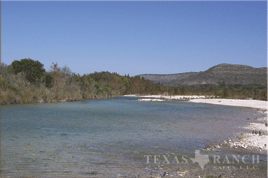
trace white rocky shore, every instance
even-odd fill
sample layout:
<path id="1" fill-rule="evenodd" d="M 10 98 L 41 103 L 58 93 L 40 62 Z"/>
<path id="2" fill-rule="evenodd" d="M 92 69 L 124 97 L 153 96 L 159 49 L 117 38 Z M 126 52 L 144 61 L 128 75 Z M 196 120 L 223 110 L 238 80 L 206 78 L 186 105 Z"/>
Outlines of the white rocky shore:
<path id="1" fill-rule="evenodd" d="M 175 95 L 171 96 L 165 95 L 125 95 L 123 96 L 132 97 L 140 97 L 142 98 L 138 100 L 141 101 L 156 101 L 173 100 L 182 100 L 199 99 L 203 99 L 207 98 L 207 96 L 201 95 Z"/>
<path id="2" fill-rule="evenodd" d="M 267 133 L 267 129 L 261 129 L 264 125 L 266 128 L 265 124 L 255 123 L 251 123 L 251 126 L 248 127 L 250 127 L 254 124 L 255 126 L 253 130 L 253 128 L 249 129 L 254 131 L 254 133 L 247 133 L 243 134 L 241 139 L 232 142 L 231 140 L 228 144 L 231 146 L 232 147 L 238 148 L 236 147 L 245 148 L 250 148 L 262 150 L 266 150 L 267 152 L 267 141 L 268 137 Z"/>
<path id="3" fill-rule="evenodd" d="M 244 128 L 255 132 L 247 133 L 243 133 L 242 136 L 243 137 L 238 140 L 233 141 L 231 140 L 225 141 L 225 144 L 227 144 L 232 147 L 237 148 L 246 148 L 262 150 L 268 151 L 268 138 L 267 129 L 268 127 L 265 125 L 267 122 L 267 101 L 253 100 L 226 99 L 209 99 L 213 97 L 208 96 L 188 95 L 177 95 L 173 96 L 157 95 L 148 95 L 144 96 L 134 95 L 126 95 L 124 96 L 142 97 L 139 101 L 152 101 L 175 100 L 189 100 L 189 102 L 210 104 L 223 105 L 233 106 L 248 107 L 259 109 L 259 112 L 264 113 L 266 114 L 266 116 L 262 118 L 258 118 L 258 121 L 263 121 L 263 123 L 257 123 L 253 122 L 248 126 Z M 213 146 L 210 148 L 206 148 L 206 150 L 210 150 L 214 148 L 219 148 L 219 146 Z"/>
<path id="4" fill-rule="evenodd" d="M 222 105 L 234 106 L 247 107 L 255 108 L 259 109 L 259 112 L 264 113 L 266 114 L 266 116 L 257 120 L 262 121 L 264 122 L 262 123 L 250 123 L 250 126 L 244 127 L 244 128 L 249 130 L 253 132 L 249 133 L 243 133 L 241 138 L 239 140 L 233 141 L 229 140 L 225 143 L 232 147 L 238 148 L 250 148 L 267 151 L 268 145 L 267 141 L 268 143 L 267 127 L 265 124 L 267 123 L 267 101 L 253 100 L 248 100 L 228 99 L 192 99 L 194 100 L 190 100 L 190 102 L 201 103 L 213 104 Z"/>
<path id="5" fill-rule="evenodd" d="M 260 109 L 267 110 L 267 101 L 254 100 L 250 100 L 232 99 L 191 99 L 190 102 L 201 103 L 214 104 L 221 105 L 236 106 L 247 107 L 256 108 Z"/>

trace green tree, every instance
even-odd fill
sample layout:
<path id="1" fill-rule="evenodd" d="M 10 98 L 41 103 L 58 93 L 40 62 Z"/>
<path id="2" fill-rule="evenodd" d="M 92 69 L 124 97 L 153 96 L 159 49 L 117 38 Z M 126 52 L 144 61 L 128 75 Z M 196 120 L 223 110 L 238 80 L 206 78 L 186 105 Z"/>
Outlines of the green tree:
<path id="1" fill-rule="evenodd" d="M 21 72 L 25 73 L 26 78 L 29 82 L 33 83 L 40 79 L 45 71 L 44 67 L 43 69 L 43 64 L 38 61 L 35 61 L 29 58 L 27 58 L 23 59 L 19 60 L 21 61 L 15 60 L 11 63 L 12 68 L 14 73 L 17 74 Z"/>
<path id="2" fill-rule="evenodd" d="M 43 81 L 44 81 L 46 87 L 51 87 L 53 85 L 54 79 L 52 74 L 50 73 L 45 72 L 43 77 Z"/>
<path id="3" fill-rule="evenodd" d="M 185 94 L 185 87 L 181 87 L 183 88 L 180 88 L 180 92 L 182 95 Z"/>
<path id="4" fill-rule="evenodd" d="M 59 99 L 59 94 L 61 89 L 65 87 L 64 86 L 65 82 L 64 82 L 60 68 L 59 68 L 57 63 L 52 63 L 51 69 L 51 73 L 53 78 L 53 87 L 55 91 L 55 99 L 59 100 L 57 99 Z"/>
<path id="5" fill-rule="evenodd" d="M 179 91 L 178 92 L 178 88 L 174 88 L 174 95 L 178 95 Z"/>
<path id="6" fill-rule="evenodd" d="M 229 96 L 228 89 L 226 88 L 224 88 L 223 93 L 223 98 L 227 98 Z"/>

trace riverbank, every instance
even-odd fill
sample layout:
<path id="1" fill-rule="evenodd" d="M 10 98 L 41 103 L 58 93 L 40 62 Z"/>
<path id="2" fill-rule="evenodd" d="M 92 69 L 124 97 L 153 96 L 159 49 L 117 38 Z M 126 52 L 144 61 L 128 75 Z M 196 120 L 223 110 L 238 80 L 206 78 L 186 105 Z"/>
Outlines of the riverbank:
<path id="1" fill-rule="evenodd" d="M 40 96 L 36 97 L 31 97 L 30 99 L 24 100 L 20 97 L 16 98 L 10 98 L 4 99 L 4 100 L 0 98 L 0 105 L 4 106 L 5 105 L 10 105 L 25 104 L 29 104 L 48 103 L 57 103 L 70 102 L 74 102 L 86 100 L 93 100 L 106 99 L 110 99 L 118 97 L 118 95 L 92 95 L 85 98 L 83 98 L 83 96 L 76 95 L 75 97 L 66 97 L 68 98 L 63 97 L 58 99 L 55 99 L 55 97 L 45 97 L 45 98 Z"/>
<path id="2" fill-rule="evenodd" d="M 211 99 L 211 97 L 192 95 L 193 96 L 178 95 L 174 96 L 154 95 L 139 96 L 137 95 L 124 95 L 126 96 L 141 97 L 140 101 L 163 101 L 163 99 L 168 100 L 188 100 L 189 102 L 198 103 L 212 104 L 221 105 L 231 106 L 246 107 L 254 108 L 258 109 L 260 113 L 266 114 L 266 116 L 262 118 L 256 118 L 251 122 L 249 126 L 243 128 L 250 130 L 251 133 L 242 133 L 240 139 L 234 141 L 230 140 L 225 141 L 224 144 L 234 148 L 255 149 L 259 150 L 259 151 L 263 150 L 267 151 L 268 145 L 267 141 L 268 139 L 267 126 L 265 125 L 267 122 L 267 101 L 253 100 L 226 99 Z M 207 148 L 206 150 L 211 150 L 213 148 L 219 148 L 218 144 L 217 146 L 211 146 L 211 149 Z M 252 119 L 254 118 L 246 118 L 248 119 Z"/>
<path id="3" fill-rule="evenodd" d="M 165 95 L 125 95 L 123 96 L 130 97 L 140 97 L 142 98 L 138 100 L 141 101 L 155 101 L 172 100 L 182 100 L 199 99 L 211 98 L 214 96 L 207 97 L 209 96 L 199 95 L 175 95 L 171 96 Z"/>
<path id="4" fill-rule="evenodd" d="M 245 127 L 244 128 L 251 131 L 251 133 L 242 133 L 240 139 L 233 141 L 229 140 L 224 143 L 230 146 L 230 147 L 239 148 L 252 149 L 256 149 L 260 151 L 264 150 L 267 151 L 267 139 L 268 141 L 267 127 L 265 124 L 267 123 L 267 103 L 266 101 L 254 100 L 248 100 L 226 99 L 192 99 L 194 100 L 190 100 L 190 102 L 199 103 L 214 104 L 221 105 L 234 106 L 247 107 L 259 109 L 259 112 L 264 113 L 266 114 L 266 116 L 262 118 L 255 118 L 256 121 L 261 121 L 261 123 L 251 122 L 249 126 Z"/>
<path id="5" fill-rule="evenodd" d="M 267 101 L 253 100 L 249 100 L 231 99 L 191 99 L 190 102 L 201 103 L 211 104 L 224 105 L 233 106 L 248 107 L 255 108 L 263 110 L 267 110 Z"/>

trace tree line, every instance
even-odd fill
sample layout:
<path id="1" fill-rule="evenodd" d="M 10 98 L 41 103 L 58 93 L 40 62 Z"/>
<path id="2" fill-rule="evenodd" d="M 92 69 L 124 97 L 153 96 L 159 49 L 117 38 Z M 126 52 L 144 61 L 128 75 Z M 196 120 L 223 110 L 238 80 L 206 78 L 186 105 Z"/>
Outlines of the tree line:
<path id="1" fill-rule="evenodd" d="M 28 58 L 28 59 L 15 60 L 9 65 L 2 63 L 1 66 L 1 74 L 0 79 L 1 85 L 0 104 L 14 104 L 25 103 L 46 102 L 69 101 L 76 101 L 86 99 L 96 99 L 111 98 L 127 94 L 161 94 L 168 91 L 169 87 L 164 86 L 161 84 L 156 84 L 143 78 L 135 77 L 131 77 L 128 75 L 122 76 L 116 73 L 104 72 L 96 72 L 89 74 L 80 75 L 72 72 L 68 66 L 59 67 L 57 63 L 52 63 L 50 70 L 46 71 L 42 63 Z"/>
<path id="2" fill-rule="evenodd" d="M 44 66 L 41 62 L 26 58 L 28 59 L 15 60 L 9 65 L 2 63 L 1 65 L 0 78 L 1 89 L 0 96 L 0 104 L 15 104 L 26 103 L 47 102 L 70 101 L 75 101 L 89 99 L 98 99 L 111 98 L 127 94 L 157 94 L 180 95 L 205 95 L 209 97 L 225 98 L 246 99 L 251 98 L 261 100 L 267 100 L 267 86 L 255 85 L 227 85 L 224 83 L 220 83 L 217 85 L 201 85 L 183 86 L 176 88 L 169 87 L 159 83 L 154 83 L 138 76 L 131 77 L 128 75 L 122 76 L 116 73 L 104 72 L 96 72 L 89 74 L 80 75 L 72 72 L 70 68 L 66 66 L 60 68 L 57 63 L 52 63 L 49 71 L 44 70 Z"/>

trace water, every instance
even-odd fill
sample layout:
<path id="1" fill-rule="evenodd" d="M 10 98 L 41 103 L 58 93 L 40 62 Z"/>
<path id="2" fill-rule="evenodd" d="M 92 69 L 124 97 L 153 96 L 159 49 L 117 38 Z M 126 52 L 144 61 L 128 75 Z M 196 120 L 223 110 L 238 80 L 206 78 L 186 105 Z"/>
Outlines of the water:
<path id="1" fill-rule="evenodd" d="M 138 101 L 137 97 L 120 97 L 115 99 L 103 100 L 95 100 L 67 103 L 32 104 L 26 105 L 6 106 L 2 107 L 1 114 L 1 170 L 2 176 L 32 176 L 53 177 L 57 176 L 70 177 L 76 176 L 83 177 L 91 176 L 108 177 L 140 175 L 147 176 L 151 174 L 163 174 L 158 172 L 153 172 L 153 167 L 162 165 L 153 163 L 153 158 L 148 165 L 145 155 L 177 155 L 181 159 L 181 155 L 186 155 L 187 163 L 178 165 L 165 165 L 171 169 L 175 166 L 189 170 L 195 173 L 200 173 L 200 166 L 197 172 L 198 165 L 190 162 L 190 158 L 194 156 L 195 150 L 201 150 L 207 146 L 221 143 L 228 138 L 236 138 L 239 132 L 250 132 L 241 127 L 248 125 L 252 121 L 245 119 L 264 116 L 255 110 L 248 108 L 198 104 L 180 101 L 148 102 Z M 226 149 L 217 154 L 236 154 L 235 150 Z M 260 155 L 261 162 L 266 162 L 266 156 Z M 261 166 L 261 171 L 265 172 Z"/>

